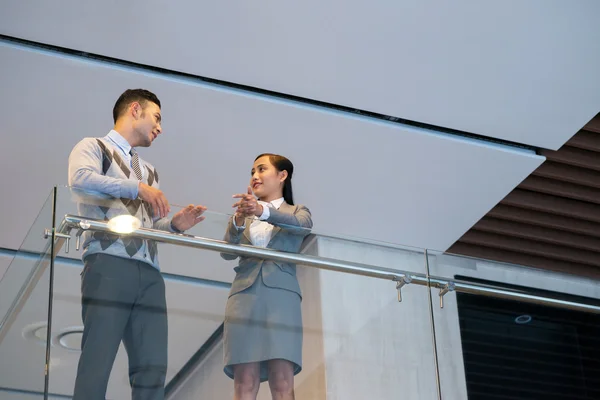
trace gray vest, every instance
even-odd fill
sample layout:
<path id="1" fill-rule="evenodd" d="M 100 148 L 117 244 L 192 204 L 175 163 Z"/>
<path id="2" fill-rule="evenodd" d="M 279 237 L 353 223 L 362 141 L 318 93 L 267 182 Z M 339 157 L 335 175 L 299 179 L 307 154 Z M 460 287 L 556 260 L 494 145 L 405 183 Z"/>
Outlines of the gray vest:
<path id="1" fill-rule="evenodd" d="M 93 254 L 100 253 L 112 255 L 124 258 L 146 262 L 158 269 L 158 251 L 156 242 L 149 240 L 144 240 L 124 235 L 96 232 L 85 232 L 83 238 L 83 258 Z M 119 215 L 128 215 L 136 217 L 144 228 L 153 228 L 154 222 L 153 214 L 151 205 L 139 199 L 112 198 L 95 193 L 89 194 L 78 192 L 79 211 L 81 216 L 107 221 Z M 103 139 L 96 138 L 97 144 L 102 152 L 102 175 L 122 180 L 126 179 L 138 181 L 133 170 L 110 143 Z M 158 189 L 159 181 L 157 172 L 150 164 L 140 159 L 140 167 L 147 171 L 142 182 Z"/>

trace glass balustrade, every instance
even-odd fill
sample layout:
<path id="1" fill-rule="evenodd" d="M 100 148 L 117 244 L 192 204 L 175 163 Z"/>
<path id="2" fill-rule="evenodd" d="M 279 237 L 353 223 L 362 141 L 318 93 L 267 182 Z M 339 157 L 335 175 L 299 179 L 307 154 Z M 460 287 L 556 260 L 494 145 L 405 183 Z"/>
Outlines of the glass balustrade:
<path id="1" fill-rule="evenodd" d="M 164 280 L 168 336 L 165 392 L 168 399 L 233 399 L 234 387 L 230 365 L 256 359 L 287 359 L 297 372 L 294 381 L 296 399 L 563 399 L 599 399 L 599 285 L 592 279 L 318 231 L 318 220 L 313 230 L 277 223 L 266 248 L 254 246 L 250 231 L 232 228 L 229 215 L 206 211 L 205 220 L 183 233 L 174 232 L 167 224 L 155 223 L 150 209 L 142 202 L 116 200 L 60 186 L 50 196 L 0 282 L 2 326 L 0 330 L 0 399 L 72 398 L 78 368 L 94 370 L 108 356 L 100 350 L 114 332 L 114 321 L 96 328 L 101 334 L 88 339 L 92 357 L 81 367 L 82 315 L 82 279 L 87 273 L 86 284 L 114 288 L 114 298 L 87 298 L 83 303 L 90 309 L 90 303 L 112 316 L 130 312 L 136 306 L 121 296 L 157 272 L 156 259 L 160 260 L 160 272 Z M 126 346 L 121 342 L 108 381 L 106 399 L 131 399 L 131 379 L 142 379 L 129 367 Z M 104 253 L 137 260 L 140 273 L 132 274 L 130 269 L 116 270 L 118 278 L 94 277 L 95 270 L 84 265 L 98 248 Z M 125 340 L 132 355 L 138 343 L 155 338 L 161 327 L 151 318 L 131 333 Z M 259 371 L 263 380 L 276 370 L 278 363 L 265 363 Z M 259 386 L 258 399 L 271 399 L 269 383 Z M 148 317 L 164 311 L 144 302 Z M 105 262 L 106 268 L 119 268 L 119 261 Z M 182 209 L 172 205 L 170 217 Z"/>

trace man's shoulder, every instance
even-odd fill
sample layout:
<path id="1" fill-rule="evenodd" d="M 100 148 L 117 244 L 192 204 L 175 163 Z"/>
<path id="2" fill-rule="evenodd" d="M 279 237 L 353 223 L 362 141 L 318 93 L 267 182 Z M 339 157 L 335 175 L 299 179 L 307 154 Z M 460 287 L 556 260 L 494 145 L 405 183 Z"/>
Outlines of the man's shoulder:
<path id="1" fill-rule="evenodd" d="M 93 147 L 101 148 L 102 145 L 106 146 L 110 144 L 103 138 L 91 137 L 87 137 L 82 139 L 77 143 L 75 147 L 84 147 L 88 148 Z"/>

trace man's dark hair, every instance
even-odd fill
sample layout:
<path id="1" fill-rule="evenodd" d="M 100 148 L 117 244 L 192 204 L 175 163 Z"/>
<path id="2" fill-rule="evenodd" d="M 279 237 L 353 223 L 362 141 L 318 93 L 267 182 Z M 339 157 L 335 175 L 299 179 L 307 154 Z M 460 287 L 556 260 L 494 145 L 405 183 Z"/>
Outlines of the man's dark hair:
<path id="1" fill-rule="evenodd" d="M 114 106 L 113 111 L 113 119 L 116 124 L 118 118 L 125 113 L 130 104 L 134 102 L 139 102 L 143 110 L 146 106 L 147 102 L 151 102 L 156 104 L 160 109 L 161 105 L 160 101 L 155 94 L 147 90 L 143 89 L 128 89 L 118 98 Z"/>

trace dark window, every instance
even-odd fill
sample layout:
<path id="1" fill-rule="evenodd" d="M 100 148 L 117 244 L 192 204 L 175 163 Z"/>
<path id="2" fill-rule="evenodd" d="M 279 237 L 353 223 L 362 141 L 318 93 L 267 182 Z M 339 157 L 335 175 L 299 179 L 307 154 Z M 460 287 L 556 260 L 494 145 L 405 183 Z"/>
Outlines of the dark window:
<path id="1" fill-rule="evenodd" d="M 469 400 L 520 400 L 532 399 L 556 400 L 600 399 L 600 315 L 469 294 L 457 293 L 462 346 Z M 572 297 L 568 299 L 591 303 L 595 300 Z M 499 284 L 477 280 L 478 283 Z"/>

